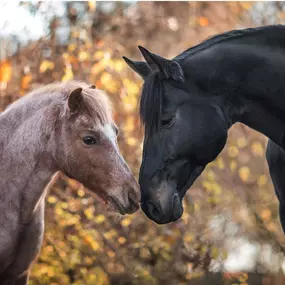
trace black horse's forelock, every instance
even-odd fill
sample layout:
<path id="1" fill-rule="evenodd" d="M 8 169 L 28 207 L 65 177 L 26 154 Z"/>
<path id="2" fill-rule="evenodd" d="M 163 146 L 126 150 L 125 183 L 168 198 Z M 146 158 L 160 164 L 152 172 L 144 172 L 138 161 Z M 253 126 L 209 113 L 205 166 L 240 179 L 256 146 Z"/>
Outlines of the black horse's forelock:
<path id="1" fill-rule="evenodd" d="M 153 73 L 147 77 L 144 83 L 140 100 L 140 114 L 141 120 L 145 127 L 145 134 L 148 135 L 155 131 L 158 131 L 160 127 L 160 123 L 163 97 L 162 99 L 163 91 L 162 81 L 159 77 L 159 73 Z"/>

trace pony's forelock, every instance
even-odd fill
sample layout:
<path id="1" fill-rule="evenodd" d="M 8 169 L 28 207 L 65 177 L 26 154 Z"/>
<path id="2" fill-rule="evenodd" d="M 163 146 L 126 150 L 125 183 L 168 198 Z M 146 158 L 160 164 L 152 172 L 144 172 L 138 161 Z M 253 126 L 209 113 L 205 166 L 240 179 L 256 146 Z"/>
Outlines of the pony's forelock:
<path id="1" fill-rule="evenodd" d="M 80 87 L 82 88 L 82 92 L 84 103 L 84 108 L 88 113 L 92 119 L 99 120 L 102 125 L 109 124 L 112 120 L 112 105 L 107 95 L 104 91 L 92 88 L 84 82 L 78 81 L 71 81 L 62 85 L 62 92 L 65 96 L 66 100 L 67 100 L 69 93 L 74 89 Z"/>

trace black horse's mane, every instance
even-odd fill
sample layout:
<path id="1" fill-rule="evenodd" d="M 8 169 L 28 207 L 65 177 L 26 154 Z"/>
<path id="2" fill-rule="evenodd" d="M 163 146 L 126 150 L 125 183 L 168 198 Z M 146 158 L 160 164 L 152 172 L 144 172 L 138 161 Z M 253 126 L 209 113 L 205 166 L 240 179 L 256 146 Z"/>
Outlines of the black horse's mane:
<path id="1" fill-rule="evenodd" d="M 213 45 L 221 42 L 235 38 L 241 37 L 258 32 L 273 28 L 281 28 L 285 30 L 285 26 L 283 25 L 270 25 L 268 26 L 262 27 L 250 28 L 238 30 L 234 30 L 230 31 L 220 34 L 212 36 L 206 39 L 199 44 L 195 46 L 191 47 L 175 57 L 174 60 L 179 60 L 187 57 L 195 53 Z"/>
<path id="2" fill-rule="evenodd" d="M 163 100 L 163 89 L 162 81 L 159 76 L 158 72 L 153 72 L 146 78 L 144 84 L 140 100 L 140 116 L 143 124 L 145 125 L 146 135 L 150 134 L 154 130 L 159 130 L 161 117 L 161 113 Z M 207 48 L 215 44 L 229 40 L 234 38 L 241 37 L 258 32 L 272 28 L 280 28 L 285 29 L 285 25 L 276 25 L 272 26 L 260 27 L 255 28 L 251 28 L 240 30 L 235 30 L 216 35 L 212 37 L 205 40 L 199 44 L 186 50 L 174 58 L 175 61 L 182 60 L 192 55 L 197 52 Z"/>
<path id="3" fill-rule="evenodd" d="M 148 135 L 152 132 L 158 130 L 161 116 L 162 102 L 162 93 L 163 93 L 161 80 L 160 80 L 158 72 L 154 72 L 148 76 L 145 80 L 143 87 L 142 92 L 140 99 L 140 115 L 142 122 L 145 126 L 145 134 Z"/>

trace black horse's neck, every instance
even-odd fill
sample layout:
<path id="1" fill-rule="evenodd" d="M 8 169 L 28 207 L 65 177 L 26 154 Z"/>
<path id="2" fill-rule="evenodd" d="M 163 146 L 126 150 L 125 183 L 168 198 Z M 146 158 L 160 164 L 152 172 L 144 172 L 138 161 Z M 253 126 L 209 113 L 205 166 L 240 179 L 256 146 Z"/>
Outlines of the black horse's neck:
<path id="1" fill-rule="evenodd" d="M 241 122 L 269 137 L 273 141 L 285 149 L 285 27 L 281 26 L 272 26 L 253 30 L 241 32 L 236 36 L 234 35 L 222 38 L 216 37 L 206 43 L 202 43 L 199 47 L 185 52 L 184 56 L 179 55 L 176 59 L 182 66 L 186 76 L 197 84 L 205 93 L 216 97 L 220 97 L 223 104 L 220 106 L 228 120 L 230 125 L 236 122 Z"/>

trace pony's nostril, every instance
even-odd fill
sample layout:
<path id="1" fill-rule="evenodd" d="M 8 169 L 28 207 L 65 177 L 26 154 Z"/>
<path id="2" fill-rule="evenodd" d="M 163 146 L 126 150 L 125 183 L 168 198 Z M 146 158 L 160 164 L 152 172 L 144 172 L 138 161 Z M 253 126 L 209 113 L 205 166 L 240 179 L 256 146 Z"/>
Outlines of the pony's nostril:
<path id="1" fill-rule="evenodd" d="M 156 219 L 160 219 L 161 218 L 163 214 L 159 206 L 154 203 L 150 201 L 148 203 L 147 201 L 147 206 L 149 214 Z"/>
<path id="2" fill-rule="evenodd" d="M 138 201 L 136 193 L 132 190 L 128 192 L 128 198 L 130 207 L 129 207 L 131 212 L 133 212 L 139 209 L 139 201 Z"/>
<path id="3" fill-rule="evenodd" d="M 137 199 L 136 195 L 133 190 L 132 190 L 128 192 L 128 198 L 131 204 L 137 204 L 139 200 Z"/>

